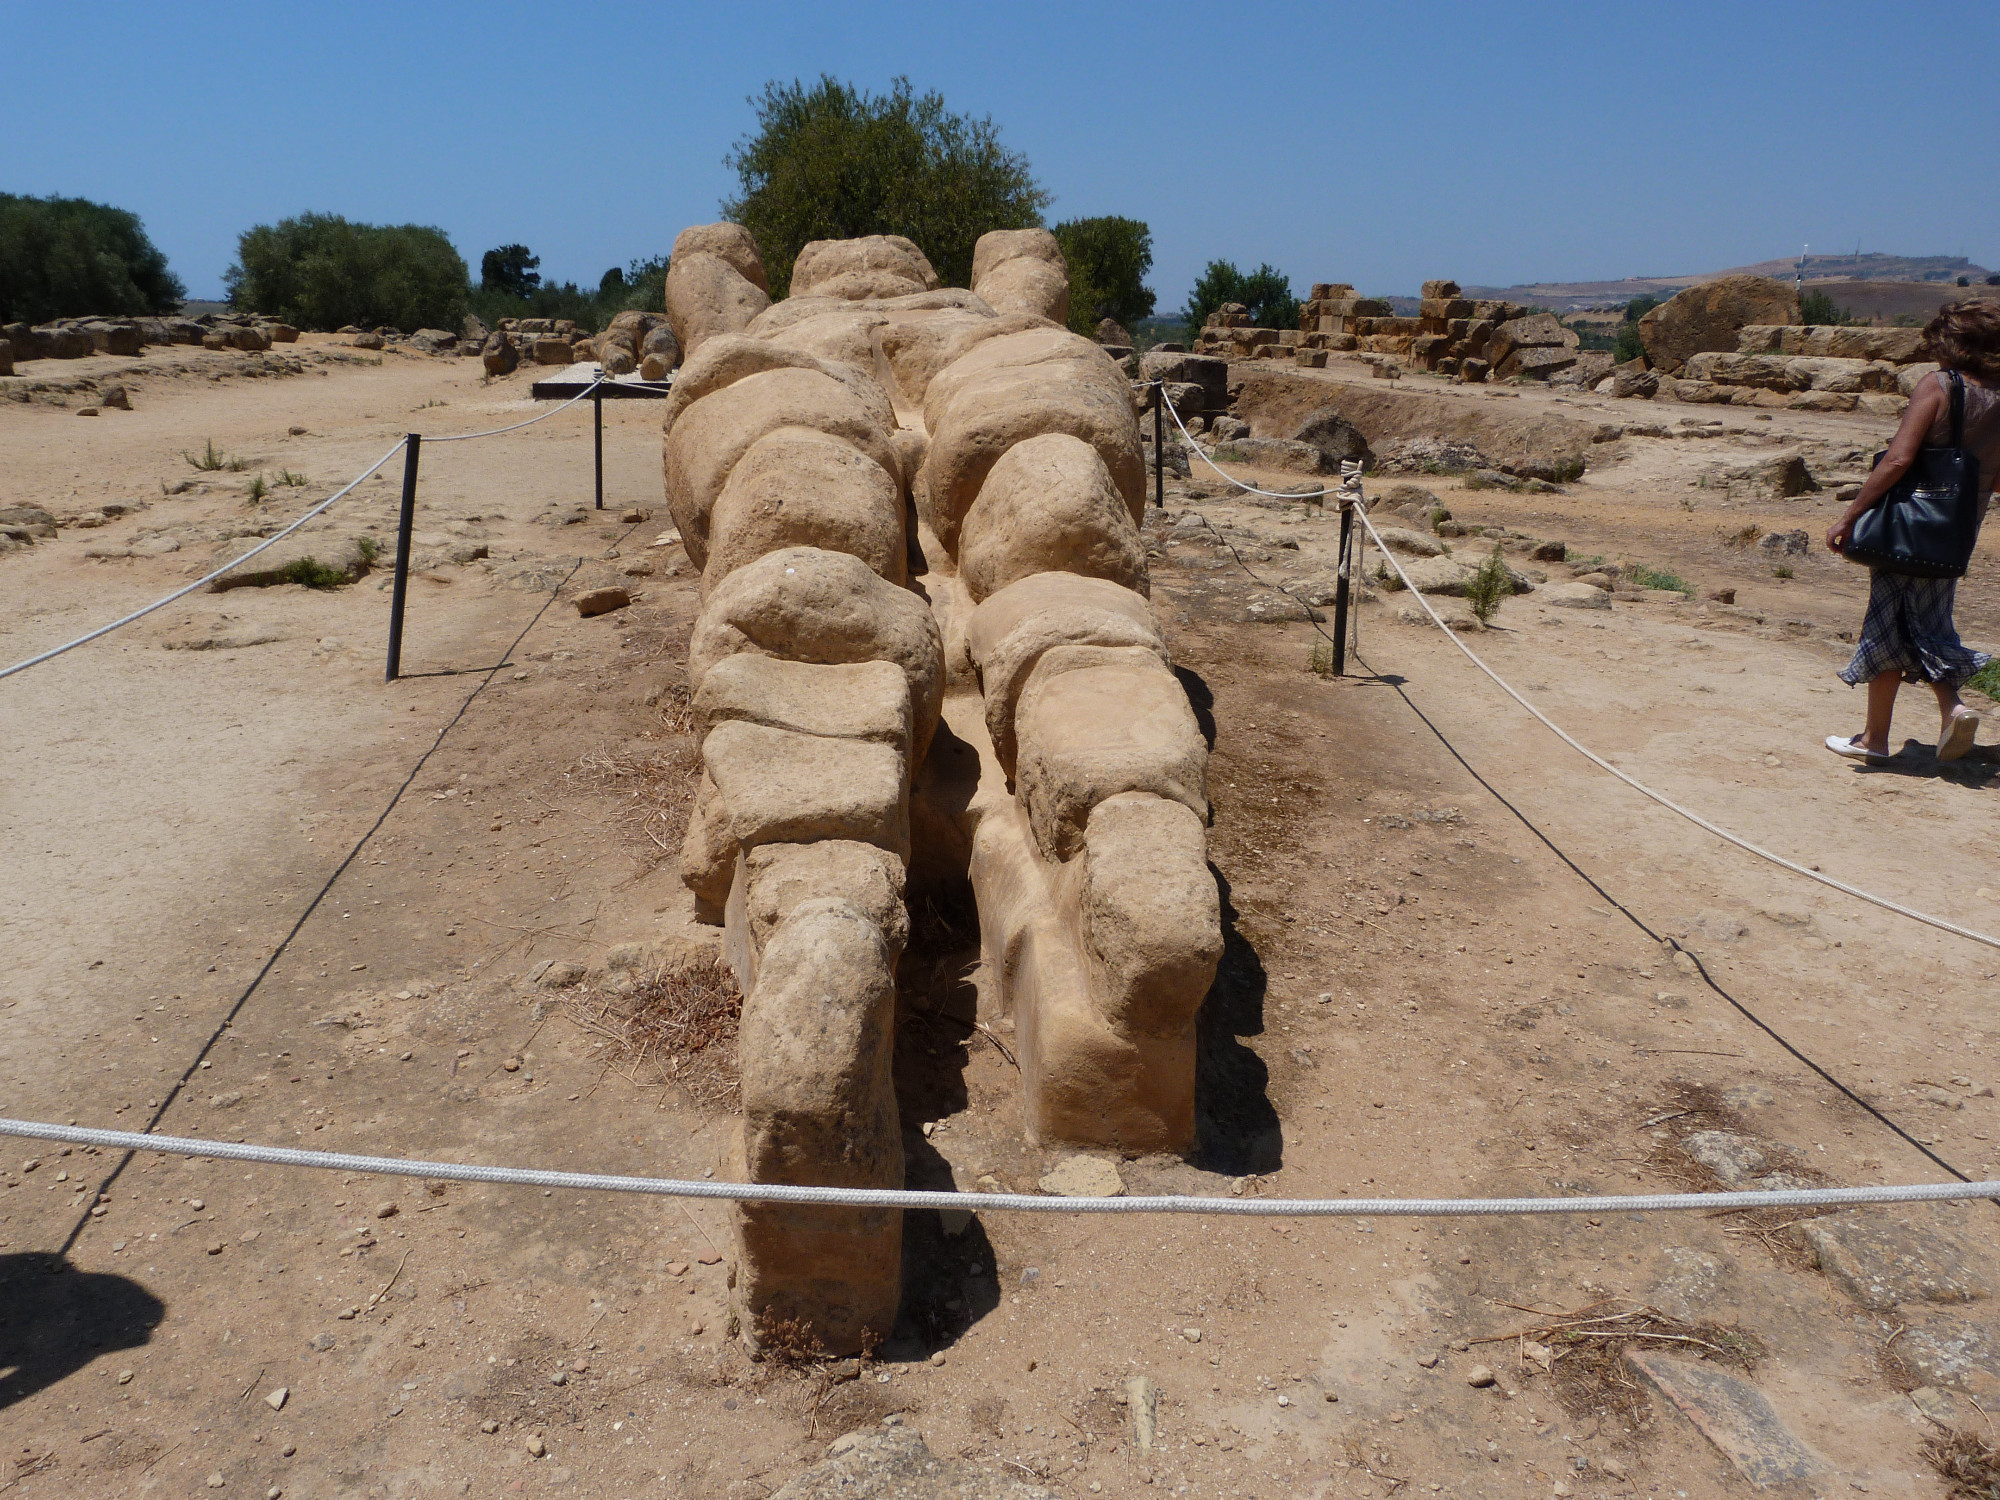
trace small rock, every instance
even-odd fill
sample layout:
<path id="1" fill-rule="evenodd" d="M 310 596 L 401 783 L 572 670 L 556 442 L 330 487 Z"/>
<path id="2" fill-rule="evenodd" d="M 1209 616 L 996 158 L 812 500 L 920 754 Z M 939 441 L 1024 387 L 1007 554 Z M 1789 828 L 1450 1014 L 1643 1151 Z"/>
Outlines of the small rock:
<path id="1" fill-rule="evenodd" d="M 1288 1395 L 1280 1394 L 1277 1399 L 1277 1403 L 1279 1407 L 1284 1408 L 1288 1407 L 1292 1404 Z M 1396 1414 L 1395 1419 L 1400 1420 L 1401 1413 Z"/>
<path id="2" fill-rule="evenodd" d="M 500 1425 L 497 1420 L 488 1418 L 480 1423 L 479 1430 L 484 1434 L 491 1435 L 497 1433 Z"/>
<path id="3" fill-rule="evenodd" d="M 559 1387 L 566 1386 L 568 1379 L 568 1373 L 558 1369 L 549 1376 L 549 1384 Z"/>
<path id="4" fill-rule="evenodd" d="M 96 417 L 100 415 L 99 409 L 94 406 L 85 406 L 79 408 L 76 413 L 79 417 Z"/>
<path id="5" fill-rule="evenodd" d="M 204 1200 L 198 1198 L 194 1198 L 189 1201 L 189 1208 L 197 1213 L 204 1210 L 205 1206 Z M 61 1180 L 60 1175 L 58 1180 Z"/>
<path id="6" fill-rule="evenodd" d="M 281 1455 L 288 1458 L 293 1456 L 298 1452 L 295 1444 L 288 1443 L 281 1449 Z"/>
<path id="7" fill-rule="evenodd" d="M 122 1385 L 130 1384 L 134 1377 L 134 1372 L 128 1369 L 119 1372 L 116 1378 L 117 1384 Z"/>
<path id="8" fill-rule="evenodd" d="M 282 1500 L 283 1491 L 281 1487 L 274 1485 L 267 1489 L 266 1494 L 266 1500 Z"/>
<path id="9" fill-rule="evenodd" d="M 711 1251 L 698 1256 L 698 1262 L 703 1266 L 719 1264 L 722 1258 L 718 1252 Z"/>
<path id="10" fill-rule="evenodd" d="M 374 1212 L 377 1219 L 387 1219 L 396 1216 L 399 1211 L 399 1205 L 393 1201 L 384 1201 L 376 1206 Z"/>
<path id="11" fill-rule="evenodd" d="M 1101 1158 L 1074 1154 L 1061 1162 L 1051 1172 L 1038 1180 L 1042 1191 L 1052 1195 L 1083 1198 L 1088 1197 L 1115 1197 L 1124 1195 L 1125 1186 L 1115 1164 Z"/>
<path id="12" fill-rule="evenodd" d="M 359 1315 L 359 1308 L 355 1306 L 349 1306 L 336 1314 L 337 1319 L 345 1321 L 353 1320 Z"/>
<path id="13" fill-rule="evenodd" d="M 575 602 L 579 615 L 586 619 L 625 608 L 631 603 L 631 597 L 626 589 L 616 586 L 608 586 L 591 590 L 577 596 Z"/>
<path id="14" fill-rule="evenodd" d="M 930 1357 L 929 1363 L 935 1367 L 941 1367 L 947 1363 L 945 1352 L 938 1351 L 933 1353 Z"/>
<path id="15" fill-rule="evenodd" d="M 642 509 L 632 508 L 623 512 L 620 519 L 623 524 L 640 524 L 650 518 L 650 512 Z"/>
<path id="16" fill-rule="evenodd" d="M 1628 1472 L 1628 1466 L 1622 1461 L 1614 1457 L 1607 1457 L 1598 1460 L 1597 1467 L 1605 1473 L 1615 1478 L 1624 1478 Z"/>
<path id="17" fill-rule="evenodd" d="M 331 1334 L 322 1333 L 313 1337 L 309 1342 L 309 1347 L 318 1352 L 327 1352 L 335 1348 L 336 1342 Z"/>
<path id="18" fill-rule="evenodd" d="M 699 1319 L 692 1319 L 688 1326 L 688 1334 L 691 1336 L 700 1336 L 704 1331 L 704 1323 Z"/>
<path id="19" fill-rule="evenodd" d="M 544 1440 L 540 1434 L 531 1434 L 526 1441 L 525 1446 L 527 1451 L 532 1457 L 539 1458 L 544 1457 L 548 1451 Z"/>
<path id="20" fill-rule="evenodd" d="M 221 1255 L 224 1252 L 225 1246 L 223 1242 L 219 1241 L 212 1241 L 206 1247 L 206 1253 L 211 1256 Z"/>
<path id="21" fill-rule="evenodd" d="M 587 1359 L 579 1357 L 572 1362 L 571 1369 L 573 1373 L 581 1374 L 587 1372 L 589 1367 Z"/>
<path id="22" fill-rule="evenodd" d="M 1736 591 L 1733 587 L 1711 589 L 1706 596 L 1710 601 L 1733 606 L 1736 600 Z"/>
<path id="23" fill-rule="evenodd" d="M 264 1399 L 265 1403 L 274 1411 L 282 1410 L 288 1400 L 289 1394 L 289 1388 L 281 1386 L 268 1393 Z"/>
<path id="24" fill-rule="evenodd" d="M 1937 1086 L 1922 1086 L 1915 1090 L 1918 1096 L 1940 1107 L 1952 1110 L 1959 1110 L 1963 1108 L 1963 1100 L 1948 1090 Z"/>
<path id="25" fill-rule="evenodd" d="M 220 1489 L 226 1486 L 226 1480 L 222 1473 L 218 1471 L 209 1473 L 206 1480 L 206 1486 L 211 1489 Z"/>
<path id="26" fill-rule="evenodd" d="M 1467 1373 L 1466 1379 L 1469 1386 L 1482 1389 L 1494 1386 L 1496 1378 L 1494 1371 L 1489 1367 L 1482 1364 L 1473 1366 Z"/>
<path id="27" fill-rule="evenodd" d="M 1419 1356 L 1417 1363 L 1422 1367 L 1428 1369 L 1435 1368 L 1439 1362 L 1439 1355 L 1433 1352 Z"/>
<path id="28" fill-rule="evenodd" d="M 1183 1336 L 1190 1344 L 1197 1344 L 1202 1341 L 1203 1333 L 1199 1327 L 1189 1327 L 1182 1330 Z"/>
<path id="29" fill-rule="evenodd" d="M 675 1261 L 668 1264 L 666 1268 L 668 1274 L 677 1278 L 684 1276 L 689 1269 L 688 1263 L 683 1261 Z"/>

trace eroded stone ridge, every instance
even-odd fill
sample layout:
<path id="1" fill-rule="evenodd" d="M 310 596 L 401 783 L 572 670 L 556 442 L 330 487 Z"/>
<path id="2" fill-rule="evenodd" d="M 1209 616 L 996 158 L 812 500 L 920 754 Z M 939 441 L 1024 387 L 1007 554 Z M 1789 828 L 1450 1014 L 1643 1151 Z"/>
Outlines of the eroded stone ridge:
<path id="1" fill-rule="evenodd" d="M 975 251 L 972 290 L 944 288 L 920 247 L 895 235 L 806 245 L 794 264 L 790 297 L 773 304 L 758 247 L 737 225 L 684 230 L 667 283 L 668 321 L 686 360 L 666 410 L 665 496 L 703 583 L 687 668 L 704 771 L 681 862 L 703 917 L 718 922 L 744 994 L 741 1168 L 749 1180 L 893 1187 L 902 1181 L 901 1137 L 891 1078 L 895 965 L 909 932 L 904 892 L 914 879 L 970 882 L 981 917 L 980 1011 L 1016 1033 L 1031 1138 L 1141 1150 L 1185 1150 L 1193 1143 L 1194 1019 L 1222 951 L 1218 895 L 1206 858 L 1206 743 L 1152 616 L 1142 540 L 1145 465 L 1128 380 L 1101 347 L 1064 329 L 1069 277 L 1052 235 L 1037 229 L 984 235 Z M 900 1217 L 889 1211 L 758 1207 L 737 1214 L 739 1310 L 753 1343 L 778 1319 L 807 1322 L 830 1352 L 891 1332 L 898 1292 Z"/>

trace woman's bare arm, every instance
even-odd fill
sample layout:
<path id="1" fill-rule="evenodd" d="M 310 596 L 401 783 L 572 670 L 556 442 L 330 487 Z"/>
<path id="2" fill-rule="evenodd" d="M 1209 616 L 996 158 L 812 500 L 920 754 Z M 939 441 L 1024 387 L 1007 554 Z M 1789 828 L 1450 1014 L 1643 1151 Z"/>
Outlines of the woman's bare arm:
<path id="1" fill-rule="evenodd" d="M 1884 456 L 1861 487 L 1859 493 L 1825 535 L 1828 547 L 1837 552 L 1843 549 L 1857 519 L 1876 504 L 1907 472 L 1947 400 L 1936 382 L 1926 380 L 1920 383 Z"/>

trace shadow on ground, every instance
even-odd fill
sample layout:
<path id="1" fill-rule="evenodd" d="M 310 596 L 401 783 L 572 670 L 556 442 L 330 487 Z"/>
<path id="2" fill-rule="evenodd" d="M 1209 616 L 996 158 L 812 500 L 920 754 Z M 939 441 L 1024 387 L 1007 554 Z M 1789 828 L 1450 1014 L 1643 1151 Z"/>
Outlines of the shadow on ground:
<path id="1" fill-rule="evenodd" d="M 165 1304 L 137 1283 L 118 1275 L 77 1272 L 60 1256 L 44 1252 L 0 1254 L 0 1411 L 60 1382 L 107 1351 L 143 1346 L 164 1317 Z"/>

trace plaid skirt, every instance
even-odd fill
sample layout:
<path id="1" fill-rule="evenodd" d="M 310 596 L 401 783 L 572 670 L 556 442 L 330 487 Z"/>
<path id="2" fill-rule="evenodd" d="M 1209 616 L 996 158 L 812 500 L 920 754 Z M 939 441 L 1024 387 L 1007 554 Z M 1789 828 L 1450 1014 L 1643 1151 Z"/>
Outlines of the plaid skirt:
<path id="1" fill-rule="evenodd" d="M 1956 688 L 1962 685 L 1993 658 L 1963 645 L 1951 619 L 1957 580 L 1914 577 L 1877 569 L 1873 571 L 1869 603 L 1853 660 L 1837 675 L 1850 685 L 1861 685 L 1889 671 L 1899 671 L 1906 682 L 1935 684 Z"/>

